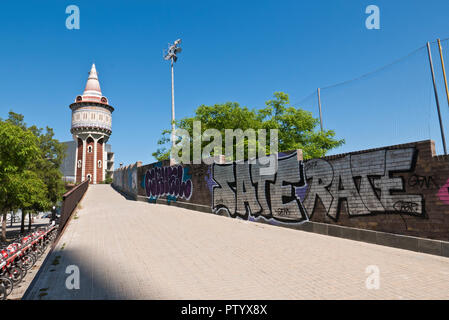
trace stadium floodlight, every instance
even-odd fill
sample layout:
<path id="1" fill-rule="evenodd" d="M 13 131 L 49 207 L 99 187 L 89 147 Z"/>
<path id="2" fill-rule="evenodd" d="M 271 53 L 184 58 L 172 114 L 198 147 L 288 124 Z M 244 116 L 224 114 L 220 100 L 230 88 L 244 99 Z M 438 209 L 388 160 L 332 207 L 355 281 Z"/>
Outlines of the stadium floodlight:
<path id="1" fill-rule="evenodd" d="M 164 55 L 164 60 L 168 61 L 169 59 L 171 62 L 171 67 L 172 89 L 172 134 L 171 132 L 172 148 L 176 147 L 175 146 L 175 113 L 174 90 L 174 67 L 173 69 L 174 62 L 176 62 L 178 58 L 177 55 L 178 54 L 182 51 L 181 47 L 177 46 L 181 43 L 181 39 L 177 39 L 173 44 L 168 44 L 168 49 L 165 50 Z M 170 153 L 170 165 L 175 165 L 174 160 Z"/>

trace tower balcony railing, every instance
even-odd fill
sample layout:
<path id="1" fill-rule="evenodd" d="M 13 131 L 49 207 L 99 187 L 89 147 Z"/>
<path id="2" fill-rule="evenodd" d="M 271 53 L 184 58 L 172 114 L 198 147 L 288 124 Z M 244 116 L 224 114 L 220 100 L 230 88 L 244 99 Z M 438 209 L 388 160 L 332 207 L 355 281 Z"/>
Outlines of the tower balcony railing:
<path id="1" fill-rule="evenodd" d="M 95 127 L 102 128 L 106 129 L 111 130 L 111 126 L 110 124 L 106 124 L 99 122 L 78 122 L 76 123 L 72 123 L 72 124 L 71 128 L 74 129 L 82 127 Z"/>

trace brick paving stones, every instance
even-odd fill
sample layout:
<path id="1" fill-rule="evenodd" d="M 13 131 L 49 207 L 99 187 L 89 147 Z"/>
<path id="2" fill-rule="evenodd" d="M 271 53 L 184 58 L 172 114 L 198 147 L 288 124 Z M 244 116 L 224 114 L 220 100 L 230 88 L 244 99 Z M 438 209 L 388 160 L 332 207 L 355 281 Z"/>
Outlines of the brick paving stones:
<path id="1" fill-rule="evenodd" d="M 271 299 L 449 299 L 449 259 L 437 256 L 262 224 L 253 223 L 175 207 L 127 200 L 108 185 L 95 185 L 90 187 L 81 204 L 81 208 L 70 223 L 34 285 L 27 294 L 26 299 Z M 80 272 L 80 290 L 67 290 L 65 283 L 68 276 L 65 272 L 68 265 L 76 265 Z M 380 274 L 380 289 L 367 289 L 365 282 L 369 274 L 365 273 L 366 268 L 371 265 L 378 267 Z"/>

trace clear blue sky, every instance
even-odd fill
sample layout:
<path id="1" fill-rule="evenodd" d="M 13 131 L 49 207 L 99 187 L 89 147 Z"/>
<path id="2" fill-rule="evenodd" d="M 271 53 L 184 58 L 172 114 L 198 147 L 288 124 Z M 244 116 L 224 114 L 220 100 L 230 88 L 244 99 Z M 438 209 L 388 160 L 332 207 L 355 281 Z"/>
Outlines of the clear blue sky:
<path id="1" fill-rule="evenodd" d="M 116 154 L 116 167 L 120 161 L 126 164 L 141 160 L 145 163 L 154 161 L 151 154 L 156 149 L 161 130 L 170 126 L 170 78 L 169 65 L 162 57 L 162 49 L 175 39 L 182 38 L 183 51 L 175 68 L 176 117 L 189 116 L 199 105 L 235 101 L 249 107 L 262 107 L 275 91 L 289 92 L 292 103 L 298 102 L 320 87 L 349 79 L 382 66 L 437 38 L 449 38 L 449 1 L 355 1 L 343 0 L 321 1 L 228 0 L 224 1 L 66 1 L 2 1 L 0 5 L 0 37 L 1 41 L 0 64 L 0 117 L 5 118 L 9 110 L 24 114 L 27 123 L 53 127 L 57 138 L 63 141 L 71 140 L 69 103 L 83 91 L 92 61 L 96 64 L 103 93 L 116 109 L 113 115 L 113 131 L 110 141 Z M 438 151 L 442 152 L 426 51 L 422 50 L 405 61 L 369 78 L 322 92 L 324 124 L 326 129 L 334 129 L 338 136 L 346 139 L 346 145 L 333 153 L 431 138 L 437 141 Z M 365 25 L 365 7 L 375 3 L 380 9 L 380 30 L 366 30 Z M 81 16 L 80 30 L 67 30 L 65 8 L 72 4 L 79 5 Z M 442 84 L 436 49 L 433 45 L 444 124 L 449 129 L 449 111 Z M 317 118 L 316 95 L 303 101 L 302 107 L 313 112 Z M 449 65 L 449 42 L 445 41 L 446 59 Z"/>

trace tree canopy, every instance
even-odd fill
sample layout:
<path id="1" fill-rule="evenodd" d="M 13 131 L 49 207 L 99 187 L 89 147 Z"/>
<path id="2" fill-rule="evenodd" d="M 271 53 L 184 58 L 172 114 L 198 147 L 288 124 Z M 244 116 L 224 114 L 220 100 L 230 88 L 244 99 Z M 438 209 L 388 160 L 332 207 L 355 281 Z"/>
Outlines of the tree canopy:
<path id="1" fill-rule="evenodd" d="M 220 132 L 222 139 L 222 147 L 224 151 L 225 129 L 252 129 L 256 130 L 267 129 L 267 142 L 265 154 L 269 154 L 269 129 L 278 129 L 278 151 L 283 152 L 302 148 L 304 159 L 323 157 L 328 151 L 344 144 L 344 139 L 335 139 L 335 132 L 331 130 L 320 131 L 318 128 L 319 120 L 313 117 L 311 112 L 296 108 L 289 105 L 289 95 L 282 92 L 275 92 L 274 97 L 266 102 L 264 108 L 252 109 L 240 106 L 237 102 L 229 102 L 210 106 L 202 105 L 195 110 L 194 116 L 183 118 L 175 123 L 177 127 L 186 130 L 192 138 L 193 136 L 194 121 L 201 121 L 201 138 L 205 137 L 205 131 L 209 129 L 216 129 Z M 162 132 L 162 137 L 158 141 L 159 148 L 152 154 L 158 161 L 169 159 L 171 146 L 170 139 L 171 131 L 167 129 Z M 247 154 L 248 145 L 252 142 L 245 139 L 245 157 Z M 202 141 L 202 148 L 210 142 Z M 210 155 L 215 156 L 213 150 Z"/>
<path id="2" fill-rule="evenodd" d="M 65 155 L 65 145 L 54 139 L 54 133 L 52 129 L 47 127 L 45 132 L 35 126 L 27 127 L 23 115 L 10 111 L 8 119 L 4 120 L 0 119 L 0 211 L 3 215 L 2 234 L 2 240 L 6 241 L 6 213 L 13 210 L 22 209 L 22 213 L 34 211 L 35 212 L 48 210 L 60 200 L 61 196 L 65 191 L 62 175 L 59 169 Z"/>

